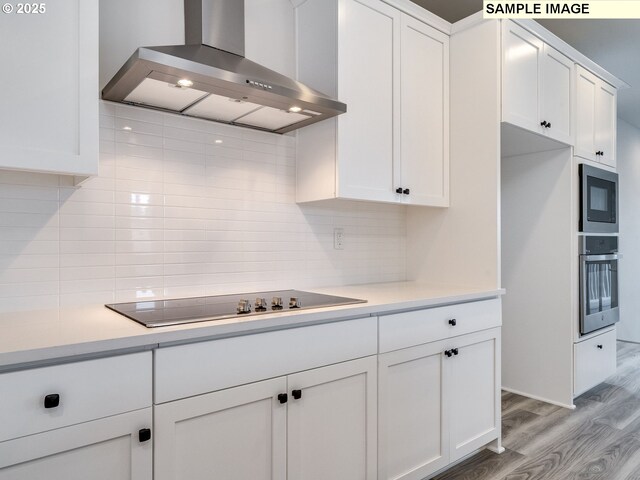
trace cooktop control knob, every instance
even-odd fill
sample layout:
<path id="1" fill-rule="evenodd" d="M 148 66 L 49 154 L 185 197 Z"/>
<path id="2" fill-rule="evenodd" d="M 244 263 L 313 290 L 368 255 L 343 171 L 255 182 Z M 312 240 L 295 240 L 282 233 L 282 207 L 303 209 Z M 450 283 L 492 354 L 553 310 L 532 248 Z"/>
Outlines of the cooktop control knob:
<path id="1" fill-rule="evenodd" d="M 255 305 L 255 311 L 258 312 L 266 311 L 267 307 L 266 306 L 266 300 L 263 298 L 256 298 Z"/>
<path id="2" fill-rule="evenodd" d="M 282 297 L 273 297 L 272 300 L 272 309 L 277 310 L 281 309 L 283 308 L 282 301 Z"/>
<path id="3" fill-rule="evenodd" d="M 300 308 L 301 305 L 299 299 L 296 297 L 291 297 L 289 303 L 289 308 Z"/>
<path id="4" fill-rule="evenodd" d="M 251 312 L 251 305 L 249 301 L 243 299 L 239 301 L 237 308 L 237 313 L 240 314 L 246 314 Z"/>

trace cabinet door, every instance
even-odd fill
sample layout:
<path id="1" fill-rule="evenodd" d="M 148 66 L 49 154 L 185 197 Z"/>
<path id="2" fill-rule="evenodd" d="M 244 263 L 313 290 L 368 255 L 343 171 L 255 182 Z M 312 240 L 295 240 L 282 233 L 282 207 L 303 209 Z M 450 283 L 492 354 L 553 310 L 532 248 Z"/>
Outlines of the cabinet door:
<path id="1" fill-rule="evenodd" d="M 545 121 L 552 126 L 542 130 L 548 136 L 564 143 L 574 145 L 572 122 L 572 93 L 574 86 L 574 65 L 572 61 L 549 46 L 544 44 L 543 53 L 541 95 L 541 111 L 540 122 Z"/>
<path id="2" fill-rule="evenodd" d="M 400 12 L 379 0 L 341 0 L 340 8 L 338 49 L 339 81 L 338 97 L 349 106 L 346 113 L 338 117 L 338 150 L 339 166 L 337 176 L 337 196 L 363 200 L 398 201 L 394 186 L 399 175 L 393 160 L 398 157 L 399 139 L 399 84 Z"/>
<path id="3" fill-rule="evenodd" d="M 500 329 L 495 329 L 460 337 L 451 341 L 452 348 L 457 349 L 457 354 L 445 360 L 445 365 L 448 371 L 446 377 L 448 384 L 447 399 L 450 405 L 449 415 L 450 433 L 450 460 L 455 461 L 483 446 L 498 437 L 500 422 Z"/>
<path id="4" fill-rule="evenodd" d="M 503 26 L 503 87 L 502 120 L 534 132 L 542 132 L 539 113 L 540 96 L 539 87 L 541 80 L 541 62 L 543 46 L 542 41 L 521 27 L 510 21 L 504 21 Z"/>
<path id="5" fill-rule="evenodd" d="M 409 195 L 402 195 L 407 203 L 419 205 L 448 206 L 449 196 L 449 121 L 448 117 L 449 105 L 449 40 L 448 36 L 407 15 L 402 15 L 401 33 L 401 181 L 394 187 L 411 190 Z"/>
<path id="6" fill-rule="evenodd" d="M 281 480 L 286 478 L 286 404 L 278 402 L 278 395 L 286 392 L 286 379 L 281 377 L 274 379 L 171 402 L 156 406 L 155 411 L 156 444 L 155 457 L 155 480 L 187 480 L 207 478 L 230 480 Z"/>
<path id="7" fill-rule="evenodd" d="M 577 84 L 576 95 L 576 139 L 575 154 L 581 157 L 592 160 L 598 160 L 595 153 L 598 149 L 595 138 L 596 124 L 596 102 L 599 80 L 596 76 L 579 66 L 576 66 L 576 80 Z"/>
<path id="8" fill-rule="evenodd" d="M 288 458 L 287 480 L 373 480 L 377 478 L 376 446 L 377 442 L 376 425 L 377 407 L 377 364 L 376 357 L 372 356 L 288 376 L 289 393 L 287 430 Z M 300 394 L 300 398 L 295 398 L 296 389 Z"/>
<path id="9" fill-rule="evenodd" d="M 444 342 L 435 342 L 384 354 L 379 356 L 379 480 L 420 480 L 449 464 L 449 446 L 447 416 L 447 403 L 444 399 Z"/>
<path id="10" fill-rule="evenodd" d="M 152 427 L 152 409 L 148 408 L 141 410 L 21 438 L 0 443 L 0 480 L 34 480 L 38 479 L 57 480 L 152 480 L 152 441 L 139 442 L 139 430 Z"/>
<path id="11" fill-rule="evenodd" d="M 84 175 L 98 174 L 98 0 L 63 0 L 44 4 L 46 12 L 38 14 L 4 14 L 0 16 L 0 63 L 6 73 L 0 80 L 0 168 L 4 168 Z"/>
<path id="12" fill-rule="evenodd" d="M 596 147 L 601 153 L 598 157 L 598 161 L 615 168 L 616 166 L 616 118 L 617 114 L 616 89 L 601 80 L 596 90 L 595 123 L 595 137 Z"/>

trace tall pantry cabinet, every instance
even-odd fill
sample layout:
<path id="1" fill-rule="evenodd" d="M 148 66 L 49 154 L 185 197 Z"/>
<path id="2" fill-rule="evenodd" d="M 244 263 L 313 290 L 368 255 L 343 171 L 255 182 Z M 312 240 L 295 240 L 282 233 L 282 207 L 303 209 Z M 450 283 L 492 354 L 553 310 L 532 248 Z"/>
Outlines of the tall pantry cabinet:
<path id="1" fill-rule="evenodd" d="M 449 40 L 448 35 L 380 0 L 308 0 L 296 6 L 298 66 L 298 80 L 347 103 L 347 114 L 298 131 L 298 155 L 297 202 L 303 202 L 339 198 L 434 206 L 448 206 L 449 198 Z"/>

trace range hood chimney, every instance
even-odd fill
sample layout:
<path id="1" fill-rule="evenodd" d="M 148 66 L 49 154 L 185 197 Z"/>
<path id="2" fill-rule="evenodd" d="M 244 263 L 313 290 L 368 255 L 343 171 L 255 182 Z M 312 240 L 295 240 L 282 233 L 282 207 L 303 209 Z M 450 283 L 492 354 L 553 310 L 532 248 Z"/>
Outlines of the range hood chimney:
<path id="1" fill-rule="evenodd" d="M 104 99 L 278 133 L 285 133 L 346 112 L 346 105 L 285 76 L 244 58 L 244 0 L 185 0 L 185 45 L 138 48 L 103 90 L 102 95 Z"/>

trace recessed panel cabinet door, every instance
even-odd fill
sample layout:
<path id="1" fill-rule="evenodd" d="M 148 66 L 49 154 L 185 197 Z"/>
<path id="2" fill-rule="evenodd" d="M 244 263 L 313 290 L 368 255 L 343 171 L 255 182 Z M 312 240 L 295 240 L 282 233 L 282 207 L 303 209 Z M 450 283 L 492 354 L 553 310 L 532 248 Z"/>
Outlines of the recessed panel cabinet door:
<path id="1" fill-rule="evenodd" d="M 444 342 L 435 342 L 384 354 L 379 356 L 379 480 L 420 480 L 449 464 L 449 449 L 447 416 L 447 405 L 444 394 L 444 362 L 451 359 L 444 360 Z"/>
<path id="2" fill-rule="evenodd" d="M 596 126 L 596 99 L 599 81 L 597 77 L 583 68 L 578 66 L 577 69 L 577 88 L 576 111 L 576 143 L 575 154 L 584 158 L 592 160 L 597 160 L 596 153 L 597 149 L 595 136 Z"/>
<path id="3" fill-rule="evenodd" d="M 377 407 L 377 362 L 374 356 L 290 375 L 288 379 L 289 391 L 287 436 L 288 454 L 287 480 L 375 480 L 377 476 L 376 446 L 377 442 L 376 426 Z"/>
<path id="4" fill-rule="evenodd" d="M 543 42 L 539 39 L 521 27 L 510 21 L 504 21 L 503 26 L 503 85 L 502 120 L 529 130 L 537 132 L 541 131 L 539 116 L 540 88 Z"/>
<path id="5" fill-rule="evenodd" d="M 574 84 L 574 65 L 572 61 L 548 45 L 544 45 L 542 63 L 541 106 L 540 120 L 545 121 L 552 126 L 542 130 L 546 135 L 567 144 L 574 144 L 572 126 L 572 92 Z"/>
<path id="6" fill-rule="evenodd" d="M 600 152 L 598 161 L 615 168 L 616 166 L 616 132 L 617 102 L 616 89 L 604 82 L 601 82 L 596 92 L 596 124 L 595 137 L 596 145 Z"/>
<path id="7" fill-rule="evenodd" d="M 98 174 L 98 104 L 99 100 L 98 71 L 98 0 L 57 0 L 53 2 L 19 4 L 12 2 L 14 12 L 0 14 L 0 61 L 3 71 L 0 80 L 0 168 L 5 168 L 82 175 Z"/>
<path id="8" fill-rule="evenodd" d="M 449 40 L 448 36 L 407 15 L 402 15 L 401 102 L 401 181 L 398 186 L 411 192 L 403 199 L 408 203 L 417 205 L 448 206 L 449 198 L 449 164 L 448 159 L 449 137 L 448 123 L 449 101 Z"/>
<path id="9" fill-rule="evenodd" d="M 450 460 L 454 461 L 472 452 L 496 438 L 500 422 L 500 370 L 498 365 L 500 342 L 499 328 L 459 338 L 459 343 L 453 342 L 457 353 L 445 362 L 449 372 L 447 376 L 448 386 L 448 398 L 450 409 Z"/>
<path id="10" fill-rule="evenodd" d="M 338 154 L 341 164 L 337 180 L 337 196 L 363 200 L 398 201 L 394 189 L 394 178 L 399 178 L 399 172 L 394 164 L 399 138 L 399 89 L 393 87 L 399 84 L 399 66 L 400 30 L 400 12 L 386 4 L 376 0 L 340 0 L 338 63 L 339 67 L 338 98 L 347 104 L 347 112 L 338 117 Z"/>
<path id="11" fill-rule="evenodd" d="M 140 410 L 50 431 L 0 443 L 0 480 L 152 480 L 152 439 L 140 443 L 139 434 L 140 429 L 152 428 L 152 417 L 151 408 Z"/>
<path id="12" fill-rule="evenodd" d="M 155 455 L 155 480 L 192 480 L 205 478 L 231 480 L 281 480 L 286 478 L 286 403 L 280 403 L 277 395 L 286 393 L 286 377 L 273 379 L 158 405 L 155 411 L 156 446 Z"/>

